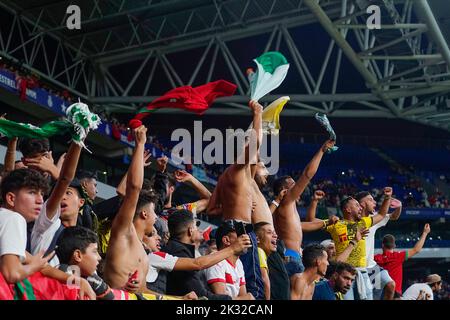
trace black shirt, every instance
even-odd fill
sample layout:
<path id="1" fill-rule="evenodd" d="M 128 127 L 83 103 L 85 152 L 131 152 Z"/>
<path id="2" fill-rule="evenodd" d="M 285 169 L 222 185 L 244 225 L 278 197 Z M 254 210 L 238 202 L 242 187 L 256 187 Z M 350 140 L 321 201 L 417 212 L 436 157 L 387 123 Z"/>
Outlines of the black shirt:
<path id="1" fill-rule="evenodd" d="M 167 274 L 167 280 L 166 293 L 170 295 L 177 295 L 182 296 L 187 294 L 192 291 L 193 291 L 200 297 L 204 296 L 211 300 L 231 300 L 231 297 L 227 295 L 214 294 L 209 289 L 206 282 L 202 279 L 201 272 L 197 271 L 173 271 Z M 170 239 L 165 247 L 161 251 L 178 257 L 195 258 L 195 245 L 186 244 L 174 239 Z"/>
<path id="2" fill-rule="evenodd" d="M 271 295 L 271 300 L 290 300 L 290 280 L 287 271 L 285 267 L 284 258 L 284 244 L 279 240 L 277 243 L 277 251 L 272 253 L 268 257 L 268 263 L 270 283 Z"/>

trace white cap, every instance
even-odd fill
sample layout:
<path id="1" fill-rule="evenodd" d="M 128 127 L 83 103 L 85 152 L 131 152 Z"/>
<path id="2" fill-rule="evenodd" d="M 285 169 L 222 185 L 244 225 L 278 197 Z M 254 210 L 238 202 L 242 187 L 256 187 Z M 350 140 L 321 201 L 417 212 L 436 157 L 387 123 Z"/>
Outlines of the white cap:
<path id="1" fill-rule="evenodd" d="M 325 239 L 327 240 L 322 241 L 320 244 L 326 248 L 327 248 L 332 244 L 334 244 L 333 240 L 329 239 Z"/>

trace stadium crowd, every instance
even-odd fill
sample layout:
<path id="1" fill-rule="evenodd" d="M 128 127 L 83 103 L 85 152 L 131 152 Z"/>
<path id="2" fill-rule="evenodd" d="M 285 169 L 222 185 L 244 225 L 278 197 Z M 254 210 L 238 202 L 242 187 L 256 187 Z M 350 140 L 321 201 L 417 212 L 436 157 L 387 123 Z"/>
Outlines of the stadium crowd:
<path id="1" fill-rule="evenodd" d="M 158 170 L 150 179 L 144 178 L 144 170 L 150 163 L 151 153 L 144 148 L 148 138 L 147 128 L 142 125 L 132 130 L 135 146 L 129 168 L 116 190 L 117 196 L 97 203 L 97 182 L 94 174 L 77 169 L 82 147 L 73 141 L 65 154 L 55 162 L 48 139 L 9 138 L 1 180 L 0 239 L 0 299 L 180 300 L 254 300 L 370 300 L 374 299 L 425 300 L 441 297 L 442 279 L 438 274 L 424 275 L 425 280 L 403 289 L 403 263 L 421 251 L 431 229 L 428 223 L 424 226 L 420 238 L 412 248 L 400 251 L 396 249 L 394 235 L 383 236 L 383 253 L 374 255 L 376 229 L 399 220 L 402 210 L 402 201 L 395 199 L 393 187 L 383 187 L 369 192 L 354 185 L 327 180 L 311 182 L 318 170 L 323 157 L 334 157 L 329 151 L 336 143 L 332 140 L 324 141 L 299 176 L 280 176 L 269 180 L 268 171 L 259 159 L 259 149 L 246 146 L 240 160 L 224 169 L 212 193 L 188 171 L 179 170 L 169 173 L 167 157 L 155 158 Z M 262 106 L 254 101 L 249 101 L 255 134 L 251 139 L 259 148 L 262 140 Z M 199 200 L 189 203 L 174 203 L 172 198 L 178 183 L 187 184 L 197 192 Z M 197 216 L 201 213 L 222 218 L 218 227 L 212 235 L 199 229 L 200 223 Z M 322 220 L 316 217 L 317 207 L 328 201 L 339 208 L 342 214 L 341 219 L 334 215 Z M 322 229 L 330 235 L 328 240 L 303 246 L 303 237 Z M 306 220 L 301 221 L 297 208 L 301 205 L 307 206 Z M 23 156 L 18 162 L 15 158 L 16 150 L 20 150 Z M 369 188 L 370 175 L 361 183 Z"/>

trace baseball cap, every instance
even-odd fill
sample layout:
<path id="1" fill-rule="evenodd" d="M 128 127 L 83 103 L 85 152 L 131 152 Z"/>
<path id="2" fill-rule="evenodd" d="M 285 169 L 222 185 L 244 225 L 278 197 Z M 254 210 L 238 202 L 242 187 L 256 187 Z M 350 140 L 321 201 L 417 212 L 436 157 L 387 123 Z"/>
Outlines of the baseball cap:
<path id="1" fill-rule="evenodd" d="M 78 192 L 80 197 L 86 200 L 90 199 L 89 198 L 89 197 L 86 190 L 85 189 L 82 185 L 80 181 L 76 178 L 74 179 L 73 179 L 69 186 L 70 187 L 76 189 Z"/>
<path id="2" fill-rule="evenodd" d="M 326 248 L 332 244 L 334 244 L 334 242 L 330 239 L 325 239 L 327 240 L 323 240 L 320 244 Z"/>
<path id="3" fill-rule="evenodd" d="M 437 274 L 430 274 L 432 275 L 428 275 L 426 279 L 426 283 L 429 284 L 433 284 L 439 282 L 441 282 L 442 281 L 441 276 L 440 276 Z"/>
<path id="4" fill-rule="evenodd" d="M 81 169 L 77 171 L 76 177 L 81 180 L 86 178 L 93 179 L 98 179 L 97 176 L 98 175 L 94 172 L 89 171 Z"/>

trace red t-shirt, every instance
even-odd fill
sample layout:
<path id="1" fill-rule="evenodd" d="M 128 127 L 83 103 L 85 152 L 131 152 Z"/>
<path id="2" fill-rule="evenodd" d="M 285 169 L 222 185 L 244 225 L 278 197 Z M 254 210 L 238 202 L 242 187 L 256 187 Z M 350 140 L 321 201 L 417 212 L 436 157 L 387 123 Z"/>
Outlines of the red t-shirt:
<path id="1" fill-rule="evenodd" d="M 390 276 L 394 281 L 396 285 L 395 291 L 402 295 L 402 288 L 403 266 L 403 262 L 408 259 L 408 255 L 407 251 L 398 252 L 394 252 L 384 251 L 383 254 L 378 254 L 374 256 L 374 258 L 377 264 L 386 270 L 387 270 Z"/>

